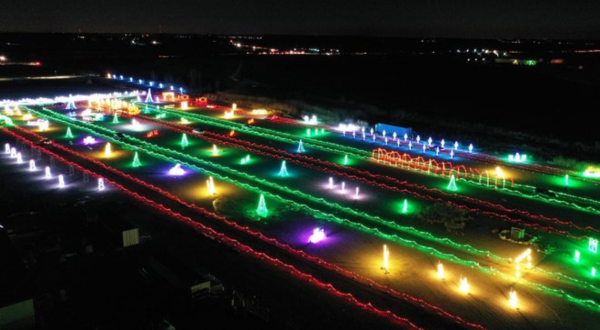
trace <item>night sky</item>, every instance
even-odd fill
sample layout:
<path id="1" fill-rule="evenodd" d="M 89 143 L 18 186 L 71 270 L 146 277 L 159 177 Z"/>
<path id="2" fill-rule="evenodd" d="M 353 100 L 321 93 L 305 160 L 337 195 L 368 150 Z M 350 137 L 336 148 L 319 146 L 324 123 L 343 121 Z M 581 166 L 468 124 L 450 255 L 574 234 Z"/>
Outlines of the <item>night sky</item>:
<path id="1" fill-rule="evenodd" d="M 498 37 L 600 39 L 600 0 L 445 0 L 296 0 L 292 1 L 276 0 L 173 0 L 169 1 L 149 0 L 2 0 L 0 11 L 0 31 L 9 32 L 29 31 L 38 32 L 139 32 L 238 34 L 362 35 L 376 36 L 494 38 Z"/>

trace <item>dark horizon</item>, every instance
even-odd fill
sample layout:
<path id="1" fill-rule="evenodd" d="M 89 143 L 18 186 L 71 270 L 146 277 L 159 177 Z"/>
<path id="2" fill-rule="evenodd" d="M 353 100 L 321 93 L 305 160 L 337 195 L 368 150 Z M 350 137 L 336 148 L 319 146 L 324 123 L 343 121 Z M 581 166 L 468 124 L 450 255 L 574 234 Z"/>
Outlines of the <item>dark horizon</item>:
<path id="1" fill-rule="evenodd" d="M 66 1 L 59 5 L 37 0 L 10 1 L 0 13 L 0 30 L 8 32 L 105 33 L 152 33 L 231 35 L 285 35 L 390 37 L 413 38 L 516 39 L 569 39 L 575 40 L 598 39 L 600 35 L 600 2 L 584 0 L 566 3 L 559 1 L 523 1 L 508 0 L 501 3 L 469 1 L 461 4 L 435 0 L 418 3 L 406 3 L 384 0 L 374 4 L 365 5 L 360 1 L 354 0 L 321 2 L 310 0 L 299 3 L 287 3 L 259 0 L 250 3 L 233 0 L 203 2 L 183 0 L 168 3 L 134 0 L 126 3 L 108 0 L 85 3 L 74 1 Z"/>

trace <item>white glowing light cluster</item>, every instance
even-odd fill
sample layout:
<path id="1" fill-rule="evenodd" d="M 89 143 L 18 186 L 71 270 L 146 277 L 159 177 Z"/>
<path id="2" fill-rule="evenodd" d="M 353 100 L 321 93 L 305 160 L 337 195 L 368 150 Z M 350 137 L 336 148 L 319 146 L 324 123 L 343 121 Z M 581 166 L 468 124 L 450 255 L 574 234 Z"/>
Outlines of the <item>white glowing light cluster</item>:
<path id="1" fill-rule="evenodd" d="M 513 157 L 513 155 L 509 155 L 509 161 L 511 162 L 515 162 L 519 163 L 522 162 L 526 162 L 527 160 L 527 155 L 525 154 L 521 154 L 517 152 Z"/>
<path id="2" fill-rule="evenodd" d="M 41 97 L 39 98 L 24 98 L 17 100 L 6 99 L 0 100 L 0 107 L 5 107 L 5 111 L 7 107 L 14 106 L 15 110 L 19 105 L 38 105 L 60 103 L 68 103 L 71 99 L 75 102 L 93 100 L 100 98 L 109 98 L 131 96 L 136 96 L 142 92 L 136 91 L 126 91 L 122 93 L 120 92 L 106 93 L 84 94 L 80 94 L 72 96 L 59 96 L 52 98 Z"/>
<path id="3" fill-rule="evenodd" d="M 308 115 L 304 115 L 306 116 L 303 116 L 304 124 L 313 125 L 314 125 L 318 124 L 317 117 L 316 115 L 312 115 L 310 118 Z"/>
<path id="4" fill-rule="evenodd" d="M 318 227 L 313 230 L 313 234 L 309 237 L 309 242 L 314 244 L 318 243 L 326 238 L 326 235 L 323 228 L 322 227 Z"/>
<path id="5" fill-rule="evenodd" d="M 207 184 L 208 194 L 212 196 L 213 195 L 215 195 L 216 189 L 215 191 L 215 186 L 213 177 L 211 175 L 207 181 L 206 180 Z"/>

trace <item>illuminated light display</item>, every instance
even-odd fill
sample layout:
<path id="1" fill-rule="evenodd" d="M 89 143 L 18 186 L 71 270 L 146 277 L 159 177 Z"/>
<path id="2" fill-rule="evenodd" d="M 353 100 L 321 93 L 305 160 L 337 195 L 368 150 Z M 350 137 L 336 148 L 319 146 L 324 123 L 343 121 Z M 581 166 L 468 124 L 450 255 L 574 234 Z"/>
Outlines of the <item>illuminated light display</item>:
<path id="1" fill-rule="evenodd" d="M 376 140 L 376 135 L 372 135 L 372 139 L 374 143 Z"/>
<path id="2" fill-rule="evenodd" d="M 284 160 L 283 160 L 281 165 L 280 170 L 278 174 L 278 176 L 283 177 L 287 177 L 289 175 L 287 169 L 286 165 L 286 161 Z"/>
<path id="3" fill-rule="evenodd" d="M 408 203 L 407 199 L 404 199 L 402 205 L 402 213 L 405 214 L 407 213 L 408 209 Z"/>
<path id="4" fill-rule="evenodd" d="M 15 158 L 17 155 L 16 149 L 17 148 L 13 147 L 12 146 L 10 156 L 11 158 Z"/>
<path id="5" fill-rule="evenodd" d="M 180 144 L 182 148 L 184 148 L 188 146 L 189 146 L 188 137 L 187 139 L 187 135 L 188 134 L 184 133 L 183 132 L 182 137 Z"/>
<path id="6" fill-rule="evenodd" d="M 597 276 L 596 275 L 596 269 L 597 268 L 593 267 L 591 269 L 590 275 L 593 277 Z"/>
<path id="7" fill-rule="evenodd" d="M 420 135 L 417 135 L 416 140 L 417 145 L 419 142 L 420 144 L 421 137 L 420 139 Z"/>
<path id="8" fill-rule="evenodd" d="M 215 195 L 216 190 L 215 189 L 214 180 L 212 176 L 211 175 L 207 181 L 206 179 L 208 194 L 211 196 Z"/>
<path id="9" fill-rule="evenodd" d="M 219 153 L 219 151 L 216 145 L 217 144 L 213 144 L 212 150 L 212 154 L 213 156 L 217 156 Z"/>
<path id="10" fill-rule="evenodd" d="M 344 194 L 345 194 L 346 190 L 345 192 L 345 182 L 342 182 L 341 185 L 341 193 Z"/>
<path id="11" fill-rule="evenodd" d="M 182 117 L 181 118 L 181 123 L 184 124 L 189 124 L 189 121 L 186 119 Z"/>
<path id="12" fill-rule="evenodd" d="M 397 138 L 397 133 L 395 132 L 393 132 L 393 140 L 395 141 Z"/>
<path id="13" fill-rule="evenodd" d="M 64 176 L 61 174 L 62 175 L 58 175 L 58 182 L 59 188 L 64 188 L 65 186 Z"/>
<path id="14" fill-rule="evenodd" d="M 425 144 L 423 144 L 422 151 L 423 149 L 423 153 L 425 153 L 427 148 L 427 145 Z"/>
<path id="15" fill-rule="evenodd" d="M 496 173 L 496 177 L 501 178 L 505 178 L 505 175 L 501 168 L 498 166 L 497 165 L 495 169 Z"/>
<path id="16" fill-rule="evenodd" d="M 30 160 L 29 163 L 29 170 L 31 171 L 35 171 L 36 169 L 35 161 L 34 160 Z"/>
<path id="17" fill-rule="evenodd" d="M 511 162 L 521 163 L 527 161 L 527 155 L 525 154 L 521 154 L 517 152 L 513 155 L 509 155 L 508 159 L 510 163 Z"/>
<path id="18" fill-rule="evenodd" d="M 186 173 L 184 169 L 182 168 L 180 164 L 177 164 L 171 168 L 168 173 L 169 173 L 169 175 L 177 176 L 181 176 L 185 174 Z"/>
<path id="19" fill-rule="evenodd" d="M 406 132 L 404 135 L 404 141 L 406 142 L 408 138 L 408 136 Z"/>
<path id="20" fill-rule="evenodd" d="M 268 215 L 268 210 L 266 204 L 265 199 L 263 194 L 261 194 L 259 199 L 258 206 L 256 212 L 258 216 L 263 217 L 267 217 Z"/>
<path id="21" fill-rule="evenodd" d="M 10 145 L 9 143 L 5 143 L 5 154 L 10 154 Z"/>
<path id="22" fill-rule="evenodd" d="M 454 155 L 454 150 L 450 150 L 450 159 L 453 159 Z"/>
<path id="23" fill-rule="evenodd" d="M 397 142 L 397 146 L 399 149 L 400 145 L 400 139 L 398 139 Z"/>
<path id="24" fill-rule="evenodd" d="M 333 179 L 334 178 L 330 177 L 328 183 L 329 181 L 328 185 L 328 189 L 333 189 L 334 184 L 333 183 Z"/>
<path id="25" fill-rule="evenodd" d="M 347 153 L 344 157 L 344 165 L 348 165 L 348 156 Z"/>
<path id="26" fill-rule="evenodd" d="M 298 153 L 302 153 L 305 152 L 305 149 L 304 149 L 302 140 L 299 140 L 298 145 L 297 151 Z"/>
<path id="27" fill-rule="evenodd" d="M 71 139 L 75 137 L 73 135 L 70 127 L 68 127 L 66 133 L 65 138 Z"/>
<path id="28" fill-rule="evenodd" d="M 441 141 L 441 146 L 443 149 L 445 145 L 445 141 L 443 138 Z"/>
<path id="29" fill-rule="evenodd" d="M 583 172 L 583 176 L 586 177 L 596 178 L 600 178 L 600 169 L 590 166 Z"/>
<path id="30" fill-rule="evenodd" d="M 22 156 L 20 152 L 18 152 L 16 156 L 17 162 L 17 164 L 22 164 L 23 162 Z"/>
<path id="31" fill-rule="evenodd" d="M 230 119 L 234 118 L 234 114 L 235 110 L 233 109 L 230 111 L 224 111 L 224 118 L 229 119 Z"/>
<path id="32" fill-rule="evenodd" d="M 566 188 L 567 187 L 569 186 L 569 176 L 570 175 L 566 174 L 564 180 Z"/>
<path id="33" fill-rule="evenodd" d="M 242 164 L 240 165 L 244 165 L 250 161 L 250 155 L 246 155 L 246 156 L 242 158 L 240 163 Z"/>
<path id="34" fill-rule="evenodd" d="M 180 104 L 181 111 L 182 110 L 188 110 L 188 101 L 182 101 Z"/>
<path id="35" fill-rule="evenodd" d="M 112 153 L 112 150 L 110 142 L 107 142 L 105 146 L 104 154 L 106 158 L 111 157 Z"/>
<path id="36" fill-rule="evenodd" d="M 137 119 L 133 118 L 131 122 L 131 125 L 135 128 L 139 128 L 140 126 L 140 125 Z"/>
<path id="37" fill-rule="evenodd" d="M 49 126 L 49 121 L 47 120 L 38 120 L 38 127 L 41 132 L 46 131 L 48 130 Z"/>
<path id="38" fill-rule="evenodd" d="M 374 135 L 374 130 L 372 127 L 370 130 L 370 134 L 373 135 Z"/>
<path id="39" fill-rule="evenodd" d="M 71 94 L 70 93 L 68 102 L 66 106 L 66 110 L 75 110 L 76 108 L 74 102 L 74 100 Z"/>
<path id="40" fill-rule="evenodd" d="M 236 103 L 232 103 L 232 110 L 236 110 L 237 108 L 237 104 Z"/>
<path id="41" fill-rule="evenodd" d="M 318 227 L 314 229 L 312 234 L 309 238 L 309 243 L 311 243 L 315 244 L 320 242 L 326 238 L 326 235 L 323 228 L 322 227 Z"/>
<path id="42" fill-rule="evenodd" d="M 366 134 L 363 130 L 362 135 L 362 140 L 365 141 L 366 139 Z"/>
<path id="43" fill-rule="evenodd" d="M 307 128 L 306 131 L 306 136 L 309 137 L 311 136 L 311 133 L 310 128 Z M 343 131 L 344 136 L 345 135 L 345 131 Z"/>
<path id="44" fill-rule="evenodd" d="M 356 186 L 355 191 L 354 199 L 358 199 L 359 197 L 359 192 L 360 190 L 358 186 L 357 188 Z"/>
<path id="45" fill-rule="evenodd" d="M 468 148 L 470 154 L 471 152 L 472 154 L 473 146 L 471 143 Z"/>
<path id="46" fill-rule="evenodd" d="M 460 280 L 459 290 L 465 294 L 467 294 L 469 293 L 470 285 L 466 277 L 461 277 Z"/>
<path id="47" fill-rule="evenodd" d="M 119 120 L 118 115 L 116 112 L 113 116 L 112 124 L 119 124 Z"/>
<path id="48" fill-rule="evenodd" d="M 132 166 L 136 168 L 141 166 L 141 164 L 137 150 L 134 155 L 134 160 L 133 158 Z"/>
<path id="49" fill-rule="evenodd" d="M 264 115 L 268 114 L 268 111 L 265 109 L 253 109 L 251 112 L 252 115 Z"/>
<path id="50" fill-rule="evenodd" d="M 412 150 L 412 141 L 410 141 L 409 140 L 408 145 L 409 150 Z"/>
<path id="51" fill-rule="evenodd" d="M 23 120 L 30 120 L 34 117 L 32 115 L 28 113 L 29 114 L 25 114 L 23 117 Z"/>
<path id="52" fill-rule="evenodd" d="M 352 133 L 353 138 L 356 138 L 356 133 L 354 130 Z"/>
<path id="53" fill-rule="evenodd" d="M 95 144 L 97 142 L 96 139 L 91 136 L 88 136 L 84 138 L 83 143 L 86 145 Z"/>
<path id="54" fill-rule="evenodd" d="M 389 272 L 389 257 L 390 253 L 388 248 L 386 244 L 384 244 L 383 247 L 383 263 L 382 268 L 385 272 L 387 275 Z"/>
<path id="55" fill-rule="evenodd" d="M 514 309 L 518 309 L 518 299 L 516 291 L 512 290 L 509 293 L 509 302 L 510 306 Z"/>
<path id="56" fill-rule="evenodd" d="M 48 166 L 46 166 L 45 169 L 45 179 L 50 179 L 52 178 L 51 171 L 50 167 Z"/>
<path id="57" fill-rule="evenodd" d="M 382 132 L 382 136 L 385 137 L 386 137 L 386 132 L 384 129 Z"/>
<path id="58" fill-rule="evenodd" d="M 431 146 L 433 141 L 431 137 L 429 137 L 428 140 L 428 146 Z"/>
<path id="59" fill-rule="evenodd" d="M 455 176 L 453 173 L 450 178 L 449 185 L 448 183 L 447 189 L 451 191 L 457 191 L 457 188 Z"/>
<path id="60" fill-rule="evenodd" d="M 581 254 L 580 251 L 576 250 L 574 254 L 574 256 L 573 260 L 578 263 L 580 262 L 580 258 Z"/>
<path id="61" fill-rule="evenodd" d="M 442 263 L 440 262 L 438 262 L 437 268 L 437 272 L 438 278 L 443 279 L 445 278 L 444 272 L 444 268 Z"/>
<path id="62" fill-rule="evenodd" d="M 98 181 L 98 190 L 100 191 L 104 191 L 105 189 L 105 185 L 104 180 L 103 178 L 99 178 Z"/>
<path id="63" fill-rule="evenodd" d="M 520 269 L 521 269 L 521 265 L 519 264 L 518 263 L 515 267 L 516 271 L 515 273 L 515 277 L 517 277 L 517 278 L 521 276 Z"/>
<path id="64" fill-rule="evenodd" d="M 384 137 L 384 142 L 386 146 L 388 143 L 388 138 L 386 137 Z"/>
<path id="65" fill-rule="evenodd" d="M 593 253 L 597 253 L 598 247 L 598 239 L 593 238 L 589 238 L 588 246 L 588 250 Z"/>
<path id="66" fill-rule="evenodd" d="M 459 143 L 457 142 L 459 141 L 455 141 L 454 146 L 454 150 L 458 150 Z"/>
<path id="67" fill-rule="evenodd" d="M 436 147 L 436 156 L 440 155 L 439 154 L 439 150 L 440 151 L 439 147 Z"/>

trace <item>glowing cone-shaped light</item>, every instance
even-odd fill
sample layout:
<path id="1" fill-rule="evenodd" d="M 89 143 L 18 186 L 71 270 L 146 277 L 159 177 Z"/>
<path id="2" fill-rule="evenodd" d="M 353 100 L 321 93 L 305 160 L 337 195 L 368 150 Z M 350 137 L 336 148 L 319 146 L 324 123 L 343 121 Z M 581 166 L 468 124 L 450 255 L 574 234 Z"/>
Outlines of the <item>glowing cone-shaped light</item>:
<path id="1" fill-rule="evenodd" d="M 384 142 L 386 146 L 388 143 L 388 137 L 384 137 Z"/>
<path id="2" fill-rule="evenodd" d="M 45 179 L 50 179 L 52 178 L 51 174 L 51 170 L 49 166 L 46 166 L 45 169 Z"/>
<path id="3" fill-rule="evenodd" d="M 218 150 L 218 149 L 216 145 L 217 144 L 213 144 L 212 153 L 213 156 L 217 156 L 219 151 Z"/>
<path id="4" fill-rule="evenodd" d="M 63 175 L 62 174 L 58 176 L 58 180 L 59 188 L 63 188 L 65 187 L 65 183 Z"/>
<path id="5" fill-rule="evenodd" d="M 420 143 L 420 135 L 417 135 L 416 140 L 417 144 Z"/>
<path id="6" fill-rule="evenodd" d="M 207 181 L 206 180 L 207 184 L 208 194 L 212 196 L 213 195 L 215 195 L 215 188 L 214 181 L 212 176 L 211 175 Z"/>
<path id="7" fill-rule="evenodd" d="M 454 155 L 454 150 L 451 150 L 450 153 L 450 159 L 453 159 Z"/>
<path id="8" fill-rule="evenodd" d="M 107 142 L 105 148 L 105 157 L 111 157 L 112 154 L 111 145 L 109 142 Z"/>
<path id="9" fill-rule="evenodd" d="M 140 167 L 141 165 L 141 164 L 137 150 L 134 155 L 134 158 L 132 164 L 133 167 Z"/>
<path id="10" fill-rule="evenodd" d="M 404 199 L 402 206 L 402 213 L 405 214 L 407 213 L 408 208 L 408 204 L 407 199 Z"/>
<path id="11" fill-rule="evenodd" d="M 282 161 L 282 164 L 278 175 L 281 177 L 285 177 L 288 176 L 288 173 L 286 165 L 286 160 Z"/>
<path id="12" fill-rule="evenodd" d="M 328 187 L 329 189 L 333 189 L 333 179 L 331 176 L 329 179 L 329 183 Z"/>
<path id="13" fill-rule="evenodd" d="M 437 274 L 440 279 L 444 279 L 444 268 L 442 263 L 440 261 L 437 266 Z"/>
<path id="14" fill-rule="evenodd" d="M 183 132 L 181 142 L 180 144 L 182 148 L 184 148 L 188 146 L 189 144 L 188 140 L 187 135 L 188 134 L 184 133 Z"/>
<path id="15" fill-rule="evenodd" d="M 441 147 L 444 148 L 445 142 L 445 141 L 443 138 L 441 141 Z"/>
<path id="16" fill-rule="evenodd" d="M 454 174 L 452 174 L 450 180 L 449 185 L 448 183 L 447 189 L 451 191 L 455 191 L 457 190 L 456 181 Z"/>
<path id="17" fill-rule="evenodd" d="M 262 217 L 267 217 L 268 213 L 268 208 L 267 210 L 265 199 L 263 194 L 261 194 L 259 200 L 258 206 L 256 211 L 259 216 Z"/>
<path id="18" fill-rule="evenodd" d="M 384 129 L 382 132 L 382 135 L 385 139 L 386 135 L 386 131 Z"/>
<path id="19" fill-rule="evenodd" d="M 597 268 L 593 267 L 591 269 L 590 275 L 593 277 L 597 276 L 596 275 L 596 269 Z"/>
<path id="20" fill-rule="evenodd" d="M 383 248 L 383 263 L 382 268 L 387 274 L 389 271 L 389 257 L 390 253 L 388 247 L 384 243 Z"/>
<path id="21" fill-rule="evenodd" d="M 118 124 L 119 122 L 118 114 L 116 112 L 113 117 L 112 123 L 114 124 Z"/>
<path id="22" fill-rule="evenodd" d="M 469 292 L 470 286 L 466 277 L 461 277 L 460 280 L 460 285 L 459 287 L 460 291 L 466 294 L 470 293 Z"/>
<path id="23" fill-rule="evenodd" d="M 433 141 L 431 137 L 429 137 L 428 140 L 428 146 L 431 146 L 432 145 L 432 141 Z"/>
<path id="24" fill-rule="evenodd" d="M 397 133 L 395 132 L 393 132 L 393 140 L 396 140 L 397 138 Z"/>
<path id="25" fill-rule="evenodd" d="M 400 139 L 398 139 L 397 142 L 397 146 L 399 149 L 400 145 Z"/>
<path id="26" fill-rule="evenodd" d="M 306 132 L 306 136 L 309 137 L 311 136 L 310 128 L 307 128 Z M 343 132 L 344 136 L 345 134 L 345 129 Z"/>
<path id="27" fill-rule="evenodd" d="M 473 144 L 470 144 L 468 150 L 469 148 L 469 153 L 472 153 L 473 148 Z"/>
<path id="28" fill-rule="evenodd" d="M 578 263 L 580 260 L 580 251 L 578 251 L 576 250 L 574 254 L 574 261 Z"/>
<path id="29" fill-rule="evenodd" d="M 73 135 L 70 127 L 68 127 L 67 130 L 65 137 L 66 138 L 72 139 L 74 137 Z"/>
<path id="30" fill-rule="evenodd" d="M 408 146 L 409 150 L 412 150 L 412 141 L 409 141 Z"/>
<path id="31" fill-rule="evenodd" d="M 98 181 L 98 190 L 101 191 L 105 190 L 105 185 L 104 180 L 103 178 L 99 178 Z"/>
<path id="32" fill-rule="evenodd" d="M 427 145 L 425 144 L 423 144 L 422 151 L 423 149 L 423 153 L 427 152 L 426 151 Z"/>
<path id="33" fill-rule="evenodd" d="M 322 227 L 318 227 L 313 230 L 313 234 L 309 237 L 309 243 L 313 243 L 314 244 L 318 243 L 326 238 L 326 236 L 323 228 Z"/>
<path id="34" fill-rule="evenodd" d="M 440 151 L 439 147 L 436 147 L 436 156 L 440 155 L 439 154 L 439 149 Z"/>
<path id="35" fill-rule="evenodd" d="M 373 135 L 374 135 L 374 130 L 372 127 L 370 130 L 370 134 Z"/>
<path id="36" fill-rule="evenodd" d="M 455 141 L 454 146 L 454 150 L 457 150 L 459 145 L 458 141 Z"/>
<path id="37" fill-rule="evenodd" d="M 359 187 L 356 187 L 355 190 L 355 194 L 354 199 L 358 199 L 359 195 L 359 191 L 360 191 Z"/>
<path id="38" fill-rule="evenodd" d="M 569 175 L 567 175 L 569 174 L 565 175 L 565 180 L 564 178 L 565 186 L 569 187 L 568 186 L 569 184 Z"/>
<path id="39" fill-rule="evenodd" d="M 302 140 L 299 140 L 297 152 L 300 153 L 306 152 L 305 151 L 305 149 L 304 149 Z"/>
<path id="40" fill-rule="evenodd" d="M 138 120 L 134 118 L 133 118 L 131 122 L 131 125 L 135 128 L 139 128 L 140 125 Z"/>
<path id="41" fill-rule="evenodd" d="M 16 148 L 14 147 L 12 147 L 10 151 L 10 156 L 11 158 L 15 158 L 17 155 Z"/>
<path id="42" fill-rule="evenodd" d="M 404 136 L 404 141 L 407 141 L 408 137 L 407 133 L 405 133 Z"/>
<path id="43" fill-rule="evenodd" d="M 348 157 L 347 153 L 344 157 L 344 165 L 347 165 L 348 163 Z"/>
<path id="44" fill-rule="evenodd" d="M 20 152 L 18 152 L 16 156 L 17 162 L 18 164 L 22 164 L 23 163 L 22 156 Z"/>
<path id="45" fill-rule="evenodd" d="M 518 307 L 518 299 L 516 291 L 512 290 L 509 293 L 509 303 L 512 308 L 517 309 Z"/>
<path id="46" fill-rule="evenodd" d="M 345 194 L 345 182 L 342 182 L 341 185 L 341 193 L 344 194 Z"/>
<path id="47" fill-rule="evenodd" d="M 5 152 L 6 154 L 10 154 L 11 150 L 10 145 L 11 144 L 7 143 L 5 145 Z"/>
<path id="48" fill-rule="evenodd" d="M 365 141 L 366 139 L 366 134 L 363 130 L 362 135 L 362 140 Z"/>
<path id="49" fill-rule="evenodd" d="M 29 169 L 30 171 L 34 171 L 36 170 L 35 159 L 34 161 L 33 159 L 29 161 Z"/>
<path id="50" fill-rule="evenodd" d="M 372 135 L 372 139 L 374 143 L 376 140 L 376 135 Z"/>

